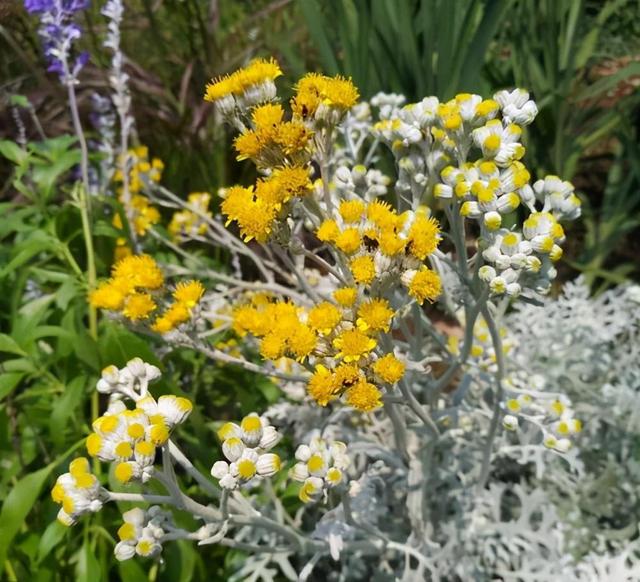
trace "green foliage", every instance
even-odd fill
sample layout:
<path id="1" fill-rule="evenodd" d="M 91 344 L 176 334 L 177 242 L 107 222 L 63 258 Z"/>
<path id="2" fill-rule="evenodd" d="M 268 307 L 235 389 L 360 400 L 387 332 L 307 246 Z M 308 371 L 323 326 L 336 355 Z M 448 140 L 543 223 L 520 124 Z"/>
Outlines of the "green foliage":
<path id="1" fill-rule="evenodd" d="M 299 6 L 309 30 L 309 34 L 317 51 L 321 70 L 329 74 L 339 73 L 352 77 L 364 97 L 370 97 L 378 91 L 402 93 L 411 101 L 433 94 L 448 99 L 458 92 L 483 92 L 482 68 L 487 51 L 512 2 L 508 0 L 463 0 L 455 2 L 443 0 L 331 0 L 324 2 L 317 0 L 301 0 Z M 281 45 L 283 52 L 288 56 L 292 53 Z"/>
<path id="2" fill-rule="evenodd" d="M 156 387 L 157 393 L 183 394 L 198 404 L 191 418 L 192 436 L 185 435 L 191 457 L 204 474 L 209 472 L 215 427 L 210 419 L 235 418 L 276 400 L 279 394 L 272 383 L 247 372 L 207 364 L 205 357 L 182 349 L 160 356 L 156 342 L 126 329 L 121 323 L 104 319 L 100 323 L 96 340 L 88 333 L 87 262 L 80 213 L 69 177 L 79 158 L 74 139 L 66 136 L 22 147 L 9 141 L 0 141 L 0 153 L 14 165 L 11 183 L 19 197 L 0 206 L 4 219 L 0 224 L 0 444 L 3 468 L 0 480 L 0 498 L 5 499 L 0 510 L 0 559 L 10 580 L 20 580 L 37 571 L 44 580 L 109 580 L 116 576 L 133 582 L 152 575 L 158 580 L 206 580 L 211 572 L 204 562 L 216 555 L 224 577 L 220 549 L 198 552 L 189 544 L 177 544 L 168 551 L 166 566 L 132 562 L 117 564 L 112 558 L 113 536 L 122 519 L 114 507 L 75 527 L 84 530 L 84 536 L 67 536 L 66 529 L 55 521 L 57 509 L 48 494 L 57 474 L 63 471 L 72 454 L 82 449 L 98 404 L 95 384 L 102 368 L 110 363 L 122 366 L 136 355 L 163 368 L 164 380 Z M 93 200 L 94 225 L 93 234 L 98 252 L 97 263 L 107 270 L 112 261 L 116 232 L 103 217 L 106 207 L 99 198 Z M 213 273 L 214 260 L 200 258 Z M 119 504 L 122 512 L 131 506 Z"/>

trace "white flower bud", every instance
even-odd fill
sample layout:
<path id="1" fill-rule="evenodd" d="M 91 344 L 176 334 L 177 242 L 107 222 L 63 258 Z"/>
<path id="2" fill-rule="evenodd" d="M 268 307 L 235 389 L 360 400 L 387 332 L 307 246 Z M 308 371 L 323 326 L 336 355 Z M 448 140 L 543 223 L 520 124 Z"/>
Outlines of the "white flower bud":
<path id="1" fill-rule="evenodd" d="M 298 446 L 295 453 L 295 458 L 300 461 L 304 462 L 308 461 L 312 453 L 310 447 L 303 444 Z"/>
<path id="2" fill-rule="evenodd" d="M 277 454 L 267 453 L 269 454 L 264 454 L 259 457 L 257 463 L 257 472 L 260 476 L 265 477 L 270 477 L 280 470 L 281 464 L 280 458 Z"/>
<path id="3" fill-rule="evenodd" d="M 517 417 L 513 415 L 505 415 L 503 419 L 503 425 L 505 429 L 513 431 L 517 430 L 519 422 Z"/>
<path id="4" fill-rule="evenodd" d="M 142 359 L 138 357 L 136 357 L 127 362 L 126 367 L 132 377 L 137 378 L 142 378 L 146 377 L 146 366 Z"/>
<path id="5" fill-rule="evenodd" d="M 554 447 L 557 451 L 564 453 L 569 452 L 567 451 L 571 448 L 572 444 L 570 440 L 566 438 L 561 438 L 563 439 L 558 439 Z"/>
<path id="6" fill-rule="evenodd" d="M 218 461 L 214 463 L 214 464 L 211 470 L 211 475 L 216 479 L 220 480 L 229 473 L 229 466 L 227 462 L 223 461 Z"/>
<path id="7" fill-rule="evenodd" d="M 231 462 L 236 461 L 240 458 L 243 453 L 245 449 L 245 446 L 241 439 L 233 437 L 222 442 L 222 447 L 223 453 L 226 458 Z"/>
<path id="8" fill-rule="evenodd" d="M 135 554 L 135 546 L 129 543 L 121 541 L 117 543 L 114 549 L 114 553 L 115 557 L 118 561 L 124 561 L 132 558 Z"/>
<path id="9" fill-rule="evenodd" d="M 238 484 L 237 479 L 230 474 L 226 474 L 219 480 L 219 484 L 223 489 L 232 490 L 236 489 Z"/>
<path id="10" fill-rule="evenodd" d="M 278 444 L 282 437 L 278 431 L 272 426 L 268 426 L 264 428 L 262 437 L 259 444 L 259 447 L 264 450 L 268 450 L 272 448 Z"/>
<path id="11" fill-rule="evenodd" d="M 301 482 L 305 481 L 309 476 L 309 472 L 307 467 L 306 462 L 299 462 L 294 465 L 290 471 L 289 474 L 290 477 L 295 480 Z"/>
<path id="12" fill-rule="evenodd" d="M 488 265 L 483 265 L 478 271 L 478 275 L 480 279 L 485 282 L 489 282 L 497 276 L 496 270 L 492 267 Z"/>

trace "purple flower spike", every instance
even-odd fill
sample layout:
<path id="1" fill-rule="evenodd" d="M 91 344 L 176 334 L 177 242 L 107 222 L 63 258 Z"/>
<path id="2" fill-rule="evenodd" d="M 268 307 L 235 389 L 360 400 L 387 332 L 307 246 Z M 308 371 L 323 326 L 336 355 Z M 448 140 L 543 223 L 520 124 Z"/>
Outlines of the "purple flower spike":
<path id="1" fill-rule="evenodd" d="M 48 64 L 48 71 L 57 73 L 63 83 L 75 83 L 78 74 L 89 59 L 88 53 L 73 55 L 73 42 L 81 36 L 82 28 L 73 20 L 77 13 L 86 9 L 89 5 L 89 0 L 25 0 L 24 5 L 27 12 L 38 15 L 40 20 L 39 32 Z"/>

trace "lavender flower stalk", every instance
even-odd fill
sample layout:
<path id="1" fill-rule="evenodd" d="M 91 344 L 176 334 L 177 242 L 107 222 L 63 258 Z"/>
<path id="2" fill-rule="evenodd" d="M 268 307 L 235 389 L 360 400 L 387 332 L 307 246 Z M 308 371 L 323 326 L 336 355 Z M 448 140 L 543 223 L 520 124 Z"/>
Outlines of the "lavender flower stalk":
<path id="1" fill-rule="evenodd" d="M 136 232 L 133 226 L 134 216 L 134 211 L 131 201 L 131 194 L 129 184 L 129 166 L 128 143 L 129 135 L 134 125 L 134 118 L 130 115 L 131 99 L 128 84 L 129 76 L 123 71 L 123 64 L 124 56 L 121 50 L 120 43 L 121 39 L 120 30 L 124 9 L 123 0 L 108 0 L 101 13 L 109 19 L 107 36 L 104 42 L 104 46 L 113 52 L 109 81 L 114 92 L 112 98 L 120 123 L 120 148 L 118 165 L 123 177 L 123 194 L 122 199 L 129 228 L 129 231 L 134 248 L 137 248 Z"/>
<path id="2" fill-rule="evenodd" d="M 89 55 L 86 51 L 74 55 L 73 44 L 81 35 L 81 28 L 74 19 L 77 14 L 89 6 L 89 0 L 25 0 L 25 8 L 29 13 L 38 15 L 40 20 L 39 32 L 48 62 L 48 71 L 57 73 L 64 84 L 77 83 L 77 75 L 89 59 Z"/>

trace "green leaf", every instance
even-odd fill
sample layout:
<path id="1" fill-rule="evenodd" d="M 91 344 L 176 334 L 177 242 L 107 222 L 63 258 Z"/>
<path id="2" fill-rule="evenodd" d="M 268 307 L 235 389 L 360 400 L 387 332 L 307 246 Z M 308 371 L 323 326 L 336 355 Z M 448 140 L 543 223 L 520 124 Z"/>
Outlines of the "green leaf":
<path id="1" fill-rule="evenodd" d="M 123 366 L 129 360 L 135 357 L 140 357 L 145 361 L 160 367 L 161 363 L 150 347 L 150 342 L 144 340 L 133 333 L 119 326 L 111 325 L 106 330 L 104 339 L 100 342 L 99 347 L 102 361 L 104 365 L 108 365 L 113 364 L 119 366 Z"/>
<path id="2" fill-rule="evenodd" d="M 62 525 L 57 519 L 48 525 L 41 536 L 37 556 L 37 562 L 40 562 L 46 558 L 49 554 L 60 542 L 64 537 L 66 533 L 70 529 Z"/>
<path id="3" fill-rule="evenodd" d="M 21 149 L 19 145 L 12 141 L 6 140 L 0 140 L 0 154 L 17 165 L 21 165 L 25 162 L 29 155 L 27 151 Z"/>
<path id="4" fill-rule="evenodd" d="M 309 29 L 309 33 L 315 43 L 320 55 L 323 71 L 327 74 L 334 75 L 338 73 L 340 69 L 334 55 L 334 50 L 331 45 L 331 41 L 326 32 L 330 28 L 326 19 L 321 12 L 320 5 L 316 0 L 300 0 L 299 5 L 306 22 Z"/>
<path id="5" fill-rule="evenodd" d="M 31 104 L 27 97 L 23 95 L 11 95 L 10 99 L 10 103 L 13 105 L 24 108 L 30 108 Z"/>
<path id="6" fill-rule="evenodd" d="M 4 373 L 0 372 L 0 400 L 4 398 L 11 393 L 11 392 L 19 383 L 23 379 L 26 374 L 23 372 L 10 372 Z"/>
<path id="7" fill-rule="evenodd" d="M 10 353 L 22 356 L 26 356 L 27 354 L 18 344 L 12 337 L 6 334 L 0 334 L 0 352 Z"/>
<path id="8" fill-rule="evenodd" d="M 0 530 L 0 563 L 4 563 L 7 552 L 15 536 L 21 528 L 22 524 L 39 496 L 41 490 L 56 464 L 53 463 L 21 479 L 8 494 L 3 504 L 0 514 L 0 522 L 2 526 Z"/>
<path id="9" fill-rule="evenodd" d="M 52 441 L 58 445 L 64 442 L 65 428 L 69 419 L 81 403 L 85 393 L 84 389 L 87 383 L 88 378 L 85 376 L 78 376 L 71 381 L 66 387 L 62 396 L 57 399 L 53 408 L 49 422 L 49 429 Z"/>
<path id="10" fill-rule="evenodd" d="M 139 582 L 148 578 L 145 572 L 138 562 L 134 558 L 129 560 L 117 563 L 120 579 L 124 582 Z"/>
<path id="11" fill-rule="evenodd" d="M 76 580 L 79 582 L 100 582 L 102 579 L 100 564 L 96 558 L 92 550 L 88 541 L 85 541 L 77 556 L 76 571 Z"/>

